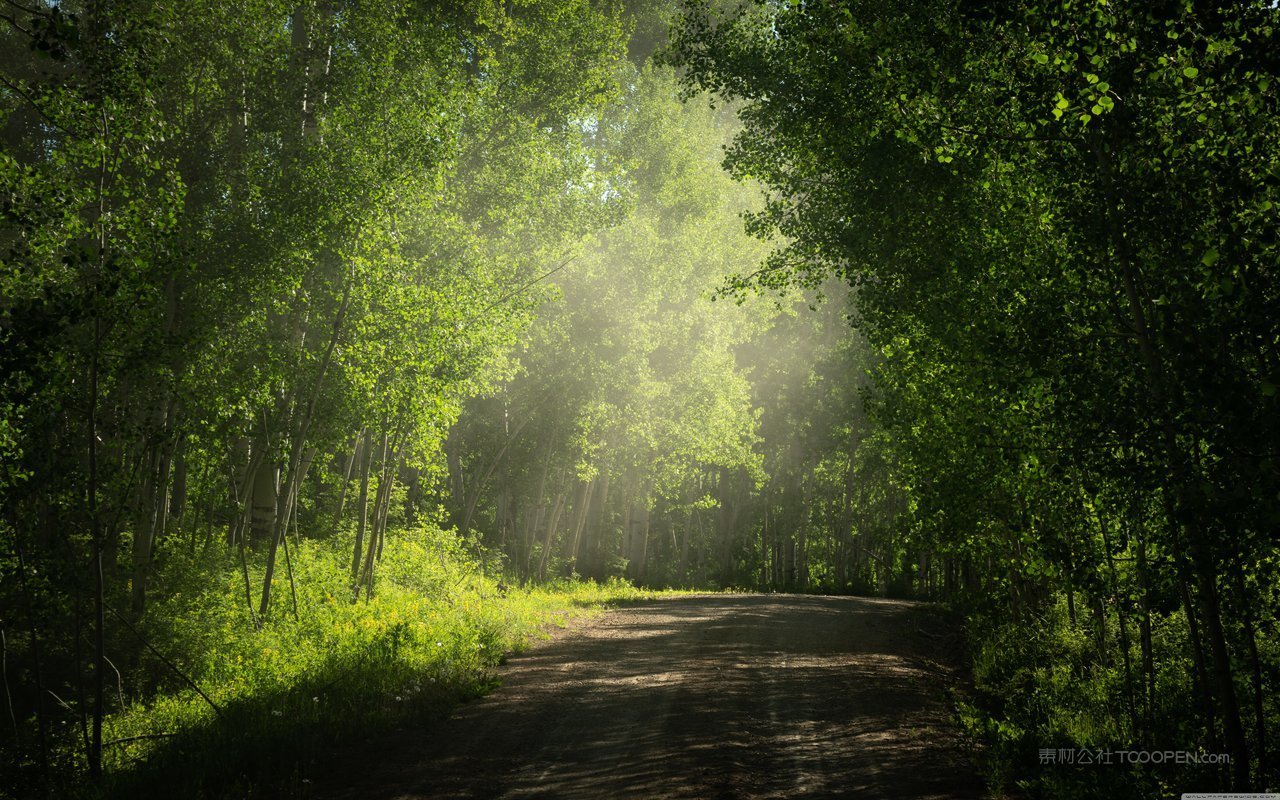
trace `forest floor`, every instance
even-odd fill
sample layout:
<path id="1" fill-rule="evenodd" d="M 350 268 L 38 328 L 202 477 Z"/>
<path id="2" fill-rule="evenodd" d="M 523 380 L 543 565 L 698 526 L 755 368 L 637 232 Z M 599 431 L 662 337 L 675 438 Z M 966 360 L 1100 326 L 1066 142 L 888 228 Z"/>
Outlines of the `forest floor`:
<path id="1" fill-rule="evenodd" d="M 699 798 L 834 797 L 916 799 L 981 797 L 983 791 L 949 716 L 945 690 L 959 679 L 947 624 L 930 605 L 897 600 L 785 595 L 688 595 L 643 602 L 586 620 L 511 660 L 499 670 L 500 690 L 461 707 L 448 719 L 399 730 L 325 764 L 311 785 L 317 797 L 347 800 L 451 798 Z"/>

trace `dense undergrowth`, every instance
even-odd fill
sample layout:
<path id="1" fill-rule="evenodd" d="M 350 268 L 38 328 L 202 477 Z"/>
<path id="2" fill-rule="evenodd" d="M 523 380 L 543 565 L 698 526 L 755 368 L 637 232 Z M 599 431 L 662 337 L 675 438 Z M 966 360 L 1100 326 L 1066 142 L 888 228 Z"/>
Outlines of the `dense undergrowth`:
<path id="1" fill-rule="evenodd" d="M 1195 703 L 1204 690 L 1197 685 L 1185 614 L 1180 609 L 1153 617 L 1151 635 L 1152 671 L 1144 675 L 1141 648 L 1134 630 L 1123 635 L 1115 619 L 1071 618 L 1065 597 L 1052 598 L 1040 612 L 1019 617 L 992 608 L 966 607 L 966 642 L 972 674 L 972 695 L 955 700 L 959 723 L 976 746 L 977 764 L 994 796 L 1092 800 L 1176 796 L 1182 792 L 1221 785 L 1230 763 L 1210 763 L 1225 749 L 1219 740 L 1206 740 Z M 1153 757 L 1165 763 L 1132 763 Z M 1276 663 L 1275 654 L 1263 654 L 1267 663 Z M 1122 638 L 1130 638 L 1127 660 Z M 1238 690 L 1244 697 L 1249 687 L 1242 682 Z M 1269 719 L 1277 719 L 1274 705 L 1269 708 Z"/>
<path id="2" fill-rule="evenodd" d="M 248 612 L 240 563 L 217 546 L 193 555 L 180 547 L 166 554 L 156 598 L 131 641 L 121 640 L 111 659 L 121 674 L 108 688 L 109 713 L 104 724 L 104 780 L 99 788 L 76 786 L 72 795 L 90 797 L 224 797 L 307 796 L 311 773 L 326 755 L 379 729 L 444 713 L 457 702 L 485 693 L 496 685 L 491 668 L 553 627 L 613 602 L 650 595 L 620 580 L 602 584 L 565 580 L 529 587 L 509 587 L 483 573 L 482 561 L 452 532 L 425 525 L 388 536 L 374 596 L 353 603 L 346 569 L 351 536 L 291 542 L 290 566 L 297 595 L 291 595 L 288 569 L 276 579 L 283 599 L 266 619 L 255 623 Z M 54 733 L 54 768 L 70 777 L 83 772 L 80 721 L 68 718 Z M 33 765 L 28 765 L 30 782 L 6 781 L 0 796 L 22 798 L 34 785 Z M 145 693 L 126 694 L 123 686 L 150 687 Z"/>

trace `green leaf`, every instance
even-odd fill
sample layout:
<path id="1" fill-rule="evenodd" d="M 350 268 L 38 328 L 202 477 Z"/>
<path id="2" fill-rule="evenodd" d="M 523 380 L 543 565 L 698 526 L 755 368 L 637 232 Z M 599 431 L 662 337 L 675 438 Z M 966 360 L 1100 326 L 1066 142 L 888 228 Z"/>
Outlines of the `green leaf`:
<path id="1" fill-rule="evenodd" d="M 1198 69 L 1194 67 L 1187 67 L 1183 69 L 1183 74 L 1188 78 L 1193 79 L 1198 76 Z"/>

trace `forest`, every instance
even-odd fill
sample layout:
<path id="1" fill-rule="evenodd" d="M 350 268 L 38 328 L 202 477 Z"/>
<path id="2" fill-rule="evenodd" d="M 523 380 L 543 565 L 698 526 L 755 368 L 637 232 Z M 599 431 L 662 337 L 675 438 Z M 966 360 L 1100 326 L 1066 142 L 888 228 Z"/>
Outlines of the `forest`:
<path id="1" fill-rule="evenodd" d="M 0 5 L 0 574 L 0 797 L 307 797 L 308 765 L 366 734 L 486 692 L 503 655 L 591 609 L 677 590 L 877 595 L 938 602 L 959 621 L 968 688 L 948 698 L 992 797 L 1133 798 L 1173 796 L 1191 782 L 1226 792 L 1280 787 L 1280 9 L 1267 0 L 958 3 L 935 0 L 185 0 L 4 0 Z M 1173 749 L 1225 755 L 1212 763 L 1151 763 L 1091 769 L 1045 765 L 1045 748 Z"/>

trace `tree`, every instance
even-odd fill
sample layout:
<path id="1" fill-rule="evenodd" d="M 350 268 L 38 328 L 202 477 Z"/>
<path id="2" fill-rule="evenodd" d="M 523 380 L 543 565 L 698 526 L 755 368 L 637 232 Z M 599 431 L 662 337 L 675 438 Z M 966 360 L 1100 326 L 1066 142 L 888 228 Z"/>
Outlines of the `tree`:
<path id="1" fill-rule="evenodd" d="M 790 240 L 751 281 L 761 286 L 814 282 L 833 271 L 855 287 L 863 332 L 889 357 L 877 380 L 884 424 L 904 443 L 923 520 L 970 558 L 1009 560 L 1007 589 L 1020 607 L 1045 603 L 1049 588 L 1085 579 L 1124 545 L 1069 532 L 1087 523 L 1064 485 L 1084 486 L 1102 523 L 1146 530 L 1142 546 L 1159 546 L 1183 595 L 1204 685 L 1213 687 L 1204 723 L 1211 734 L 1220 722 L 1239 786 L 1248 785 L 1251 761 L 1235 680 L 1254 636 L 1223 614 L 1223 602 L 1245 608 L 1271 604 L 1221 580 L 1228 568 L 1268 576 L 1272 549 L 1259 535 L 1272 514 L 1272 471 L 1260 465 L 1256 443 L 1275 439 L 1268 412 L 1275 366 L 1255 343 L 1274 339 L 1272 246 L 1258 216 L 1274 205 L 1274 64 L 1266 54 L 1276 23 L 1274 8 L 1251 2 L 1209 7 L 1075 4 L 1008 9 L 881 3 L 854 8 L 838 4 L 750 5 L 721 17 L 694 5 L 674 35 L 673 59 L 694 86 L 742 101 L 745 127 L 725 163 L 737 174 L 763 180 L 772 198 L 753 229 Z M 1247 484 L 1248 513 L 1226 500 Z M 1095 591 L 1128 603 L 1108 577 Z M 1050 513 L 1035 514 L 1032 497 L 1053 503 Z M 1253 749 L 1265 749 L 1265 725 L 1258 725 Z"/>

